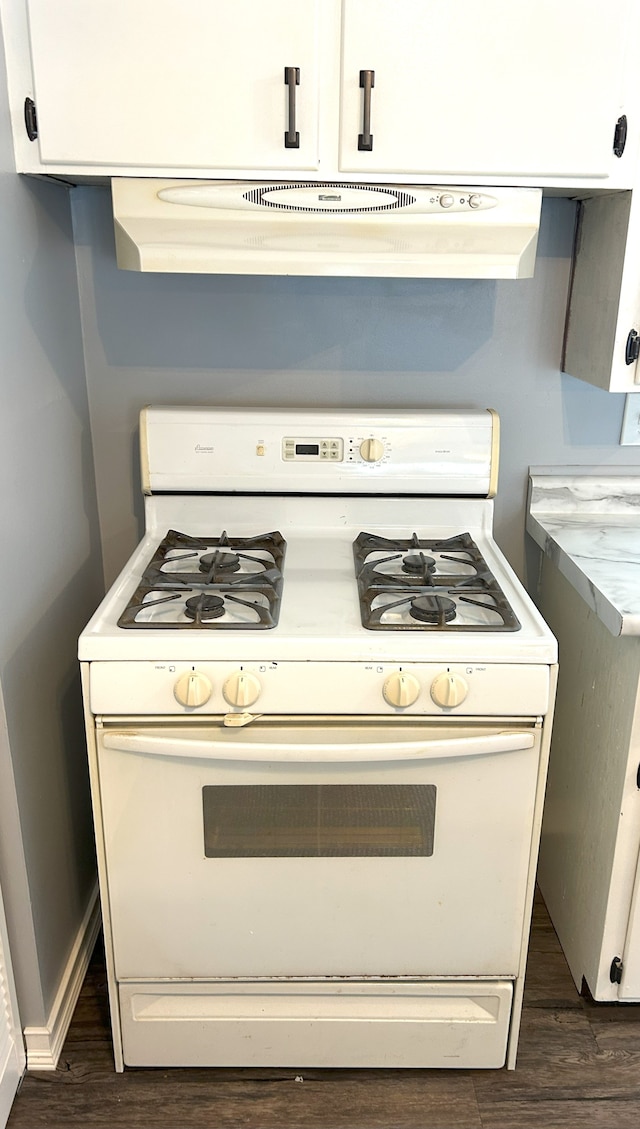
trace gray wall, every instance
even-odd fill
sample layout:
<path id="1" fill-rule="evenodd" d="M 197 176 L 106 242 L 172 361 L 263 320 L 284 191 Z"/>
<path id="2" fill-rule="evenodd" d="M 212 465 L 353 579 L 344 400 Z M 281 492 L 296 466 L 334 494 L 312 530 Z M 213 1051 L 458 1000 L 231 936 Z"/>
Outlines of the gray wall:
<path id="1" fill-rule="evenodd" d="M 524 511 L 527 470 L 530 464 L 595 464 L 640 462 L 640 450 L 617 447 L 625 397 L 609 394 L 560 373 L 559 368 L 575 215 L 575 205 L 566 199 L 545 199 L 535 279 L 512 282 L 229 277 L 134 274 L 116 270 L 108 189 L 75 188 L 73 203 L 89 397 L 106 578 L 111 581 L 139 537 L 141 512 L 136 435 L 138 410 L 148 402 L 260 405 L 375 406 L 489 406 L 498 410 L 502 423 L 502 463 L 496 515 L 496 538 L 520 574 L 524 568 Z"/>
<path id="2" fill-rule="evenodd" d="M 69 195 L 66 189 L 15 176 L 5 91 L 4 62 L 0 52 L 0 211 L 3 227 L 0 317 L 0 380 L 1 384 L 0 445 L 3 544 L 0 556 L 0 695 L 5 707 L 0 712 L 0 868 L 22 1024 L 26 1026 L 44 1025 L 87 905 L 94 880 L 93 846 L 76 653 L 77 635 L 100 593 L 101 561 Z"/>

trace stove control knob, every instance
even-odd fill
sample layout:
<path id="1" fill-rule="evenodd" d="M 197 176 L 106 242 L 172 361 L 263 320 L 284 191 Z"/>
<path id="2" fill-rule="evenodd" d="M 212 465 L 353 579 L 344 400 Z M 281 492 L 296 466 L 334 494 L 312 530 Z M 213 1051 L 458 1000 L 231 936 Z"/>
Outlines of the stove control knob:
<path id="1" fill-rule="evenodd" d="M 363 441 L 360 445 L 359 451 L 362 458 L 365 462 L 372 463 L 379 461 L 383 457 L 385 450 L 384 445 L 380 439 L 370 438 Z"/>
<path id="2" fill-rule="evenodd" d="M 212 685 L 208 677 L 200 672 L 192 670 L 181 676 L 174 685 L 174 696 L 181 705 L 191 708 L 196 708 L 205 704 L 210 699 L 212 692 Z"/>
<path id="3" fill-rule="evenodd" d="M 412 674 L 403 672 L 395 672 L 385 680 L 382 691 L 385 701 L 390 705 L 400 708 L 407 707 L 415 703 L 420 693 L 420 683 Z"/>
<path id="4" fill-rule="evenodd" d="M 262 687 L 256 676 L 248 672 L 238 671 L 229 676 L 225 681 L 222 688 L 223 697 L 230 706 L 246 708 L 254 704 L 261 692 Z"/>
<path id="5" fill-rule="evenodd" d="M 458 675 L 446 672 L 437 676 L 432 682 L 430 692 L 433 700 L 439 707 L 450 708 L 460 705 L 467 696 L 469 688 L 465 680 Z"/>

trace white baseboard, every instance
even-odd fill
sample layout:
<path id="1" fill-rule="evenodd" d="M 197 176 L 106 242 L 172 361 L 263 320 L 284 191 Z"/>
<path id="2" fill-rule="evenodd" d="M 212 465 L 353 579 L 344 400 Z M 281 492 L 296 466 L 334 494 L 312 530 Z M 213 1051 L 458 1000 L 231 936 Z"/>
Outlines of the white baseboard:
<path id="1" fill-rule="evenodd" d="M 95 944 L 100 927 L 101 919 L 98 887 L 96 883 L 66 966 L 63 972 L 58 990 L 51 1009 L 46 1026 L 24 1028 L 28 1070 L 55 1070 Z"/>

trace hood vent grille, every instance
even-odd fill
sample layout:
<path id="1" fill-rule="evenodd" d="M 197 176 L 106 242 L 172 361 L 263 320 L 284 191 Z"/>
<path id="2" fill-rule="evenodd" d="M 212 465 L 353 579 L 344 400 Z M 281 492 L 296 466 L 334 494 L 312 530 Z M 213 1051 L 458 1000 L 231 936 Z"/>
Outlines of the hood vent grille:
<path id="1" fill-rule="evenodd" d="M 309 190 L 318 194 L 318 205 L 304 205 L 297 203 L 287 203 L 279 199 L 270 199 L 274 192 L 274 184 L 253 188 L 243 194 L 243 198 L 250 203 L 283 211 L 292 211 L 302 213 L 331 213 L 352 214 L 382 212 L 399 209 L 415 203 L 417 198 L 409 193 L 393 188 L 359 186 L 357 191 L 361 196 L 368 192 L 379 200 L 381 195 L 389 198 L 382 203 L 378 202 L 359 206 L 341 202 L 340 192 L 344 189 L 353 199 L 354 189 L 353 184 L 329 182 L 324 183 L 312 182 L 303 183 L 279 184 L 276 191 L 279 198 L 284 192 L 292 190 L 297 193 L 302 189 Z"/>

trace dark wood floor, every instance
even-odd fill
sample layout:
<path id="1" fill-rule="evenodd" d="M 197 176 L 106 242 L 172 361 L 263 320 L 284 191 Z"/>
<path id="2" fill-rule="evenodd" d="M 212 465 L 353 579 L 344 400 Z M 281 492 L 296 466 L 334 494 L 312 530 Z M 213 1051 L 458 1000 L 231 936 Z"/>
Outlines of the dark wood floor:
<path id="1" fill-rule="evenodd" d="M 186 1126 L 201 1129 L 422 1129 L 623 1129 L 640 1127 L 640 1005 L 598 1005 L 578 995 L 542 902 L 536 902 L 517 1071 L 459 1071 L 305 1070 L 300 1082 L 294 1070 L 134 1069 L 116 1075 L 112 1062 L 104 969 L 98 950 L 92 962 L 56 1072 L 27 1074 L 11 1113 L 7 1129 L 65 1129 L 107 1126 L 117 1129 L 181 1129 Z"/>

